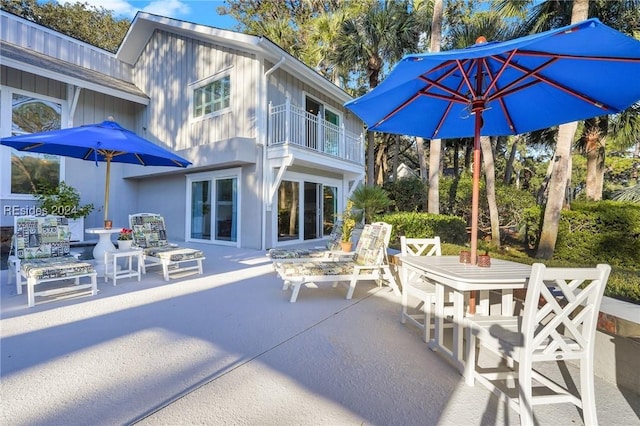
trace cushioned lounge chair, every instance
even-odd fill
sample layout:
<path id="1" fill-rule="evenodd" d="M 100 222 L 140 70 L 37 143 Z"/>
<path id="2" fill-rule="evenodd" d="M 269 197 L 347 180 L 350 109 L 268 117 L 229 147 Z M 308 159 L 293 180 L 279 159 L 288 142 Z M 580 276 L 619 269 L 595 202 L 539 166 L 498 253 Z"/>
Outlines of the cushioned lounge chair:
<path id="1" fill-rule="evenodd" d="M 340 257 L 343 253 L 340 245 L 342 234 L 342 221 L 336 221 L 325 247 L 311 248 L 272 248 L 266 254 L 272 259 L 274 263 L 284 261 L 307 261 L 311 259 L 328 259 L 340 260 Z"/>
<path id="2" fill-rule="evenodd" d="M 28 306 L 32 308 L 35 304 L 35 296 L 44 296 L 74 292 L 86 289 L 90 290 L 91 295 L 97 295 L 97 274 L 91 263 L 79 261 L 70 254 L 70 234 L 67 218 L 55 216 L 20 216 L 15 218 L 14 231 L 14 255 L 10 257 L 9 262 L 14 270 L 17 294 L 22 294 L 22 286 L 27 284 L 27 292 Z M 44 283 L 61 282 L 59 286 L 45 290 L 37 291 L 37 287 Z M 88 278 L 90 283 L 80 284 L 80 278 Z"/>
<path id="3" fill-rule="evenodd" d="M 387 248 L 391 232 L 391 225 L 381 222 L 366 225 L 358 242 L 352 261 L 336 261 L 282 262 L 277 265 L 276 270 L 284 282 L 283 290 L 293 287 L 290 302 L 295 302 L 302 286 L 312 283 L 327 282 L 333 282 L 335 287 L 339 281 L 349 281 L 349 287 L 346 298 L 351 299 L 358 281 L 373 280 L 379 283 L 386 282 L 390 285 L 397 295 L 401 294 L 389 266 L 387 258 Z"/>
<path id="4" fill-rule="evenodd" d="M 144 269 L 158 265 L 162 267 L 164 279 L 168 281 L 172 276 L 183 276 L 189 273 L 203 274 L 202 262 L 205 258 L 203 252 L 199 250 L 177 246 L 168 242 L 164 219 L 161 215 L 152 213 L 138 213 L 129 216 L 130 225 L 133 232 L 134 245 L 143 249 Z"/>

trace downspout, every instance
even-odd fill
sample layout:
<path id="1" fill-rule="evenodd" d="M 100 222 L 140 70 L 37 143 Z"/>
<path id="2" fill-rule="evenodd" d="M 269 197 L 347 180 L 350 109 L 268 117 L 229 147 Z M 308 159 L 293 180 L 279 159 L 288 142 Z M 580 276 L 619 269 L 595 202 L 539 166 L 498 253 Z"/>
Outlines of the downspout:
<path id="1" fill-rule="evenodd" d="M 265 132 L 263 133 L 267 136 L 263 139 L 262 166 L 262 200 L 261 225 L 261 250 L 266 250 L 266 232 L 267 198 L 269 191 L 269 180 L 270 171 L 267 164 L 268 131 L 269 117 L 267 108 L 266 117 L 264 124 Z M 262 88 L 259 103 L 266 103 L 268 106 L 268 77 L 275 71 L 283 65 L 286 59 L 283 55 L 280 60 L 270 68 L 264 72 L 264 75 L 262 79 Z"/>

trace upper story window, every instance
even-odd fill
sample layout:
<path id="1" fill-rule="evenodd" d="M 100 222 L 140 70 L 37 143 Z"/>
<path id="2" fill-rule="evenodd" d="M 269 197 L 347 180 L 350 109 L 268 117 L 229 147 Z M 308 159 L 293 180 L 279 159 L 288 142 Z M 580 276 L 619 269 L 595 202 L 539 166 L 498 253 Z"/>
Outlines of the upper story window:
<path id="1" fill-rule="evenodd" d="M 212 80 L 208 80 L 205 84 L 193 89 L 193 99 L 192 104 L 193 118 L 200 118 L 211 114 L 218 113 L 230 107 L 230 76 L 228 75 Z"/>

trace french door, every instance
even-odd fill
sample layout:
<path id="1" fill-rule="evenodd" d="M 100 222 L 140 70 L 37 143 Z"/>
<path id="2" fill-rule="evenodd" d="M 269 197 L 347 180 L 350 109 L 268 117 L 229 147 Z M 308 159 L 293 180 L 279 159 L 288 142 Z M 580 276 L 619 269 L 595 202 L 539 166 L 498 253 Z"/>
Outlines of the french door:
<path id="1" fill-rule="evenodd" d="M 334 186 L 316 182 L 283 180 L 279 186 L 277 203 L 278 207 L 277 226 L 278 242 L 308 240 L 319 239 L 331 233 L 337 212 L 337 186 Z"/>
<path id="2" fill-rule="evenodd" d="M 188 176 L 187 189 L 189 200 L 188 224 L 187 229 L 189 239 L 195 241 L 203 241 L 236 245 L 238 238 L 239 218 L 238 214 L 239 194 L 238 186 L 239 178 L 239 170 L 224 171 L 198 174 Z"/>

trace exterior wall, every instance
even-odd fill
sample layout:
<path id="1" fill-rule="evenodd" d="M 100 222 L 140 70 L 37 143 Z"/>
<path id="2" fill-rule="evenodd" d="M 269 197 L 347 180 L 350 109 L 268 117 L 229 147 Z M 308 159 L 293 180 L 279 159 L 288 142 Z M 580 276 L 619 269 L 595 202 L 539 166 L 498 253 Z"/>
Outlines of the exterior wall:
<path id="1" fill-rule="evenodd" d="M 103 226 L 103 212 L 106 165 L 99 162 L 97 167 L 93 162 L 70 158 L 62 158 L 62 179 L 80 192 L 82 204 L 93 203 L 96 210 L 85 219 L 85 228 Z M 67 122 L 72 120 L 73 126 L 97 123 L 103 121 L 112 115 L 124 128 L 133 129 L 140 111 L 143 107 L 137 104 L 82 88 L 74 116 L 62 123 L 63 128 L 67 126 Z M 22 71 L 9 68 L 3 66 L 0 75 L 0 85 L 32 93 L 51 97 L 63 101 L 63 110 L 68 110 L 67 91 L 65 83 Z M 122 180 L 123 175 L 127 170 L 136 166 L 113 163 L 111 169 L 111 179 L 112 187 L 118 187 L 117 192 L 111 194 L 110 213 L 116 226 L 125 225 L 129 212 L 120 212 L 120 205 L 130 205 L 135 198 L 135 187 L 132 183 Z M 19 196 L 15 199 L 7 197 L 2 200 L 4 205 L 14 205 L 26 208 L 35 207 L 35 201 L 31 197 Z M 10 215 L 0 215 L 0 226 L 13 226 L 14 217 Z M 3 166 L 9 162 L 8 157 L 2 161 Z M 9 148 L 3 147 L 1 149 L 10 152 Z"/>
<path id="2" fill-rule="evenodd" d="M 62 60 L 126 81 L 131 83 L 131 67 L 125 63 L 118 61 L 113 54 L 75 39 L 15 16 L 3 13 L 0 16 L 0 38 L 10 43 Z"/>
<path id="3" fill-rule="evenodd" d="M 242 52 L 161 31 L 156 31 L 143 51 L 135 67 L 135 84 L 153 100 L 143 113 L 142 126 L 146 128 L 148 133 L 174 150 L 179 151 L 236 137 L 255 138 L 256 83 L 253 73 L 256 65 L 256 59 Z M 211 118 L 199 120 L 190 120 L 190 84 L 227 70 L 231 76 L 231 111 Z M 215 166 L 216 159 L 209 157 L 208 162 Z"/>

